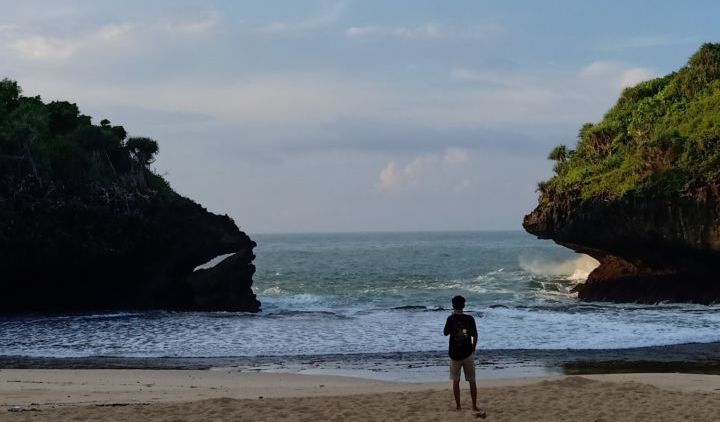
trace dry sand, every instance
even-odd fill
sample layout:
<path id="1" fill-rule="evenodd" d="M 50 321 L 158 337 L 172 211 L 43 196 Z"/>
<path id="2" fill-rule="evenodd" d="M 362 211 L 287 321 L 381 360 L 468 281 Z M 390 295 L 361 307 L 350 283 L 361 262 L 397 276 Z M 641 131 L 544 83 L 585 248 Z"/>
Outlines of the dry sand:
<path id="1" fill-rule="evenodd" d="M 449 383 L 397 383 L 342 377 L 291 374 L 241 373 L 230 370 L 189 371 L 115 370 L 0 370 L 0 421 L 353 421 L 436 421 L 479 420 L 469 408 L 469 394 L 464 382 L 462 394 L 465 411 L 455 412 Z M 683 374 L 621 374 L 580 377 L 560 377 L 499 380 L 480 380 L 479 385 L 480 406 L 486 410 L 490 421 L 720 421 L 720 376 Z M 21 412 L 10 412 L 13 406 L 23 406 Z"/>

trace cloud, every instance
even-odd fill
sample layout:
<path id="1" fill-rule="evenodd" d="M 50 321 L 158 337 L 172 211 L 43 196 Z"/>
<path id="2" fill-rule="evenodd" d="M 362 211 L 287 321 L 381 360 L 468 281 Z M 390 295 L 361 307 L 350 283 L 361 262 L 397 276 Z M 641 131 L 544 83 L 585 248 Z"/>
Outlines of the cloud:
<path id="1" fill-rule="evenodd" d="M 10 48 L 19 55 L 22 59 L 43 61 L 44 60 L 64 60 L 70 58 L 77 50 L 78 46 L 75 42 L 48 37 L 40 36 L 32 36 L 18 39 L 10 43 Z"/>
<path id="2" fill-rule="evenodd" d="M 66 98 L 92 107 L 141 107 L 152 110 L 188 113 L 237 127 L 263 127 L 281 133 L 289 139 L 285 144 L 306 148 L 336 148 L 374 150 L 398 150 L 435 151 L 452 146 L 467 148 L 481 147 L 514 151 L 535 151 L 538 131 L 532 126 L 566 125 L 574 128 L 581 122 L 599 118 L 626 85 L 652 76 L 652 72 L 644 68 L 599 61 L 577 70 L 564 73 L 542 73 L 533 75 L 459 67 L 449 68 L 450 78 L 466 85 L 455 89 L 408 92 L 387 89 L 382 83 L 354 79 L 345 75 L 297 73 L 257 74 L 211 79 L 182 74 L 144 82 L 107 84 L 105 78 L 93 79 L 50 74 L 26 72 L 19 81 L 28 93 L 42 94 L 45 98 Z M 124 37 L 124 29 L 120 28 L 105 28 L 105 38 Z M 72 54 L 57 48 L 55 54 Z"/>
<path id="3" fill-rule="evenodd" d="M 491 82 L 495 83 L 497 79 L 497 75 L 494 75 L 487 72 L 483 72 L 478 70 L 465 67 L 456 67 L 451 70 L 451 77 L 454 79 L 468 81 Z"/>
<path id="4" fill-rule="evenodd" d="M 158 37 L 175 37 L 185 35 L 197 35 L 207 32 L 218 24 L 220 17 L 218 13 L 213 12 L 207 18 L 196 20 L 176 20 L 165 18 L 146 23 L 129 22 L 108 24 L 91 31 L 65 37 L 42 34 L 33 34 L 23 33 L 19 28 L 14 26 L 0 32 L 11 52 L 19 58 L 31 61 L 60 62 L 68 60 L 78 55 L 112 49 L 114 51 L 123 48 L 127 50 L 140 49 L 150 43 L 156 42 Z"/>
<path id="5" fill-rule="evenodd" d="M 598 50 L 618 50 L 639 49 L 655 47 L 664 47 L 677 45 L 698 44 L 701 38 L 696 37 L 680 36 L 658 35 L 647 35 L 643 36 L 638 36 L 621 39 L 617 39 L 612 41 L 605 41 L 598 46 Z"/>
<path id="6" fill-rule="evenodd" d="M 623 71 L 621 79 L 621 87 L 628 87 L 633 86 L 643 81 L 649 80 L 657 77 L 657 74 L 646 68 L 639 67 L 633 68 Z"/>
<path id="7" fill-rule="evenodd" d="M 472 82 L 507 87 L 517 87 L 528 86 L 532 83 L 532 79 L 525 75 L 513 74 L 507 72 L 503 72 L 475 69 L 461 66 L 451 68 L 450 75 L 452 79 L 458 81 Z"/>
<path id="8" fill-rule="evenodd" d="M 598 60 L 584 67 L 579 71 L 578 76 L 581 80 L 588 81 L 598 84 L 602 84 L 616 89 L 631 86 L 643 81 L 657 77 L 657 73 L 648 68 L 638 67 L 628 67 L 621 63 L 613 61 L 606 61 Z"/>
<path id="9" fill-rule="evenodd" d="M 455 27 L 450 27 L 441 23 L 433 22 L 429 22 L 421 25 L 412 27 L 406 26 L 354 26 L 350 27 L 345 30 L 345 35 L 350 38 L 355 39 L 370 39 L 393 38 L 407 40 L 435 40 L 457 38 L 479 38 L 484 37 L 499 31 L 500 27 L 495 24 L 478 25 L 463 29 Z"/>
<path id="10" fill-rule="evenodd" d="M 261 26 L 258 30 L 259 32 L 264 33 L 272 34 L 285 32 L 291 29 L 291 25 L 286 22 L 273 22 L 266 25 Z"/>
<path id="11" fill-rule="evenodd" d="M 172 33 L 182 33 L 197 34 L 204 33 L 216 27 L 221 22 L 221 13 L 214 11 L 209 13 L 207 17 L 195 20 L 184 20 L 162 19 L 159 22 L 160 26 L 164 29 L 165 32 Z"/>
<path id="12" fill-rule="evenodd" d="M 388 27 L 374 26 L 352 27 L 348 28 L 345 33 L 349 38 L 392 37 L 410 40 L 437 39 L 446 38 L 449 34 L 445 28 L 441 25 L 436 23 L 427 23 L 423 25 L 415 27 Z"/>
<path id="13" fill-rule="evenodd" d="M 327 124 L 341 117 L 383 106 L 387 100 L 377 89 L 363 83 L 327 77 L 300 75 L 256 75 L 229 80 L 212 80 L 188 77 L 172 78 L 141 84 L 107 84 L 105 80 L 78 80 L 66 78 L 53 78 L 41 73 L 38 77 L 25 76 L 20 81 L 27 93 L 37 92 L 47 98 L 68 98 L 83 104 L 98 106 L 110 106 L 141 107 L 156 110 L 169 110 L 209 116 L 217 121 L 239 125 L 271 126 L 276 125 L 304 127 Z"/>
<path id="14" fill-rule="evenodd" d="M 348 2 L 337 2 L 320 10 L 316 14 L 297 21 L 275 21 L 262 26 L 257 29 L 258 32 L 268 34 L 278 34 L 304 32 L 322 29 L 337 23 L 344 14 L 348 6 Z"/>
<path id="15" fill-rule="evenodd" d="M 146 126 L 163 125 L 169 126 L 174 125 L 183 125 L 209 122 L 213 120 L 211 116 L 204 114 L 180 111 L 160 110 L 147 109 L 142 107 L 126 106 L 109 106 L 105 107 L 98 107 L 93 111 L 93 115 L 110 117 L 117 122 L 132 122 L 133 124 Z"/>
<path id="16" fill-rule="evenodd" d="M 465 149 L 455 147 L 447 148 L 443 161 L 449 164 L 459 164 L 467 162 L 469 159 L 469 152 Z"/>
<path id="17" fill-rule="evenodd" d="M 405 109 L 407 113 L 413 113 L 418 120 L 458 126 L 475 126 L 498 127 L 503 125 L 564 124 L 578 125 L 578 122 L 590 121 L 600 118 L 624 88 L 655 77 L 657 73 L 649 68 L 633 66 L 617 61 L 597 60 L 584 66 L 572 69 L 539 70 L 532 73 L 465 66 L 454 66 L 449 68 L 449 78 L 464 87 L 461 92 L 454 91 L 435 102 L 428 102 L 413 109 Z"/>
<path id="18" fill-rule="evenodd" d="M 446 150 L 444 154 L 429 154 L 417 157 L 411 160 L 405 165 L 401 165 L 394 161 L 389 162 L 379 173 L 377 186 L 380 191 L 386 192 L 420 190 L 462 190 L 467 188 L 471 185 L 470 180 L 464 177 L 457 169 L 464 169 L 469 161 L 469 152 L 464 149 L 453 147 Z"/>

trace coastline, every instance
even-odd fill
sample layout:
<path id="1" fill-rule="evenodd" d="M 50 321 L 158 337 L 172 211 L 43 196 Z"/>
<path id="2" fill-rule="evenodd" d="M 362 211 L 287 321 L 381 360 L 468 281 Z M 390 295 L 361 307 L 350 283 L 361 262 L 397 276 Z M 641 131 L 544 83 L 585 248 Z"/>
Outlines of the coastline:
<path id="1" fill-rule="evenodd" d="M 0 356 L 0 369 L 129 369 L 152 370 L 205 370 L 221 368 L 238 372 L 259 373 L 286 373 L 347 376 L 385 381 L 406 382 L 433 382 L 447 380 L 447 362 L 446 351 L 431 352 L 414 352 L 374 354 L 341 354 L 290 356 L 222 357 L 67 357 L 63 358 L 14 356 Z M 478 350 L 476 365 L 479 377 L 485 379 L 519 378 L 544 376 L 650 372 L 659 373 L 676 373 L 720 374 L 720 343 L 699 343 L 624 349 L 500 350 Z"/>
<path id="2" fill-rule="evenodd" d="M 246 373 L 230 370 L 95 370 L 1 369 L 0 377 L 0 421 L 89 420 L 101 421 L 160 420 L 353 420 L 476 420 L 476 414 L 470 410 L 455 413 L 448 382 L 422 383 L 390 382 L 347 377 L 292 374 Z M 582 421 L 683 420 L 711 420 L 720 405 L 720 375 L 666 374 L 649 374 L 563 376 L 478 380 L 480 406 L 488 412 L 490 421 L 530 420 L 549 421 L 562 419 Z M 462 404 L 469 410 L 468 392 L 463 384 Z"/>

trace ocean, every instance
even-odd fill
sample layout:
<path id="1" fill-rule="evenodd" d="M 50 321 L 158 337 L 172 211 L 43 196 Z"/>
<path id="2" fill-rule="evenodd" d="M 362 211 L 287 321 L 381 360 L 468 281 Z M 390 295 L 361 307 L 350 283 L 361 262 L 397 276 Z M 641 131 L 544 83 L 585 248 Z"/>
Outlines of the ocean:
<path id="1" fill-rule="evenodd" d="M 263 306 L 260 314 L 217 312 L 115 312 L 61 316 L 33 315 L 0 318 L 0 358 L 13 358 L 216 359 L 224 364 L 259 369 L 341 369 L 372 370 L 389 362 L 411 368 L 428 359 L 441 367 L 448 340 L 441 333 L 454 294 L 467 298 L 467 312 L 476 317 L 480 338 L 479 355 L 494 356 L 490 363 L 496 366 L 500 356 L 513 355 L 515 363 L 526 361 L 525 357 L 577 350 L 611 353 L 618 350 L 687 344 L 720 342 L 720 307 L 685 304 L 636 305 L 580 302 L 569 290 L 586 276 L 596 263 L 590 258 L 519 231 L 496 232 L 360 233 L 334 234 L 258 234 L 250 236 L 258 243 L 254 289 Z"/>

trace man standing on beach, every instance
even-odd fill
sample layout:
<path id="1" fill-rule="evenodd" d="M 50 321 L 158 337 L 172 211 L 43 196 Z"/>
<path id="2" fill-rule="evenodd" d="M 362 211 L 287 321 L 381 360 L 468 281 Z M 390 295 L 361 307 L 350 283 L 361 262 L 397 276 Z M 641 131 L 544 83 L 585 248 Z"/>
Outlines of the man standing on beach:
<path id="1" fill-rule="evenodd" d="M 475 351 L 478 339 L 478 334 L 474 318 L 470 315 L 464 314 L 465 298 L 461 296 L 455 296 L 452 300 L 453 310 L 453 314 L 448 317 L 444 329 L 444 335 L 449 336 L 450 377 L 453 382 L 453 391 L 456 404 L 457 410 L 461 410 L 460 398 L 460 377 L 461 367 L 465 376 L 465 380 L 469 382 L 473 410 L 478 412 L 477 401 L 477 389 L 475 375 Z"/>

